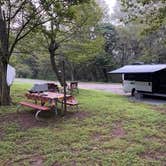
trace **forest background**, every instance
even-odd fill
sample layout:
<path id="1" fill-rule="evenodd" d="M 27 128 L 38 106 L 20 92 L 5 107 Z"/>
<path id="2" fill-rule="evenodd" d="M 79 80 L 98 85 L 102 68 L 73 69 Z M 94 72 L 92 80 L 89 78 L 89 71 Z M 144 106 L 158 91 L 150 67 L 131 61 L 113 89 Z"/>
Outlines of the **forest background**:
<path id="1" fill-rule="evenodd" d="M 85 13 L 88 20 L 85 24 L 79 27 L 78 33 L 76 32 L 67 39 L 62 41 L 56 52 L 56 64 L 60 72 L 62 64 L 61 61 L 62 54 L 66 64 L 66 74 L 67 80 L 96 81 L 110 81 L 107 72 L 121 66 L 138 62 L 143 62 L 148 64 L 155 63 L 155 64 L 162 63 L 166 63 L 166 9 L 165 1 L 161 0 L 160 1 L 146 0 L 137 2 L 133 1 L 128 2 L 124 0 L 117 1 L 114 14 L 110 17 L 107 10 L 109 10 L 103 0 L 98 0 L 96 4 L 90 7 L 84 6 Z M 17 45 L 10 60 L 10 64 L 16 68 L 17 72 L 17 77 L 26 78 L 30 78 L 51 80 L 55 80 L 57 79 L 52 67 L 47 46 L 47 39 L 42 30 L 39 28 L 33 31 Z M 66 32 L 60 35 L 65 37 Z M 77 13 L 79 16 L 79 11 Z M 70 36 L 70 32 L 68 32 Z"/>

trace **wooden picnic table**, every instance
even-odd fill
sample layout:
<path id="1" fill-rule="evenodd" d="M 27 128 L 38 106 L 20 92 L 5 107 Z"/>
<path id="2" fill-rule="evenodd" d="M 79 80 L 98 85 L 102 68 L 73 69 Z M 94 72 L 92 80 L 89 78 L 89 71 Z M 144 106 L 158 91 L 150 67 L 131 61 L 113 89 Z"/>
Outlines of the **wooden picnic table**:
<path id="1" fill-rule="evenodd" d="M 48 102 L 56 104 L 57 100 L 62 99 L 64 98 L 64 94 L 63 93 L 49 92 L 35 93 L 29 93 L 29 92 L 24 95 L 29 99 L 31 99 L 35 101 L 35 102 L 40 101 L 42 102 L 40 103 L 44 103 Z M 67 97 L 70 95 L 65 96 Z"/>
<path id="2" fill-rule="evenodd" d="M 56 112 L 57 115 L 57 105 L 58 101 L 63 101 L 64 97 L 64 94 L 62 93 L 48 92 L 36 93 L 32 93 L 28 92 L 24 95 L 28 98 L 26 99 L 30 99 L 34 101 L 35 103 L 35 104 L 34 104 L 30 102 L 21 102 L 18 104 L 22 105 L 36 109 L 37 109 L 37 111 L 35 117 L 38 121 L 38 115 L 41 111 L 46 110 L 44 111 L 48 110 L 52 110 Z M 45 106 L 46 103 L 49 103 L 49 107 Z M 66 95 L 66 97 L 70 97 L 72 95 Z M 37 104 L 39 101 L 40 103 L 40 105 Z M 63 107 L 62 108 L 63 110 Z"/>

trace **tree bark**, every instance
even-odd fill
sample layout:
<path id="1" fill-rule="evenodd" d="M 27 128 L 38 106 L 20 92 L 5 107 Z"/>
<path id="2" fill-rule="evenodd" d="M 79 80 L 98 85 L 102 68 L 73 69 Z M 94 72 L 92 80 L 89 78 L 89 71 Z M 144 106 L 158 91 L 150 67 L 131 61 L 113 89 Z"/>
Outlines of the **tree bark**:
<path id="1" fill-rule="evenodd" d="M 8 52 L 9 43 L 8 42 L 8 38 L 7 27 L 5 19 L 5 16 L 2 10 L 1 5 L 0 6 L 0 106 L 10 105 L 10 88 L 7 84 L 7 79 L 6 81 L 7 75 L 7 66 L 9 61 L 10 55 Z"/>
<path id="2" fill-rule="evenodd" d="M 70 73 L 71 81 L 74 81 L 75 80 L 75 76 L 74 65 L 71 63 L 69 63 L 70 67 Z"/>
<path id="3" fill-rule="evenodd" d="M 105 67 L 103 68 L 102 69 L 104 76 L 104 81 L 107 82 L 108 82 L 108 78 L 107 69 Z"/>
<path id="4" fill-rule="evenodd" d="M 56 40 L 52 40 L 50 43 L 49 50 L 50 55 L 50 59 L 52 67 L 53 70 L 56 75 L 57 78 L 61 85 L 62 87 L 64 85 L 63 78 L 62 74 L 59 72 L 57 65 L 55 62 L 55 52 L 59 47 L 59 45 L 54 41 Z"/>
<path id="5" fill-rule="evenodd" d="M 3 106 L 10 105 L 10 88 L 7 84 L 6 78 L 7 76 L 7 63 L 1 61 L 0 64 L 0 106 Z"/>
<path id="6" fill-rule="evenodd" d="M 74 71 L 72 69 L 70 73 L 71 73 L 71 81 L 74 81 L 75 79 L 74 75 Z"/>

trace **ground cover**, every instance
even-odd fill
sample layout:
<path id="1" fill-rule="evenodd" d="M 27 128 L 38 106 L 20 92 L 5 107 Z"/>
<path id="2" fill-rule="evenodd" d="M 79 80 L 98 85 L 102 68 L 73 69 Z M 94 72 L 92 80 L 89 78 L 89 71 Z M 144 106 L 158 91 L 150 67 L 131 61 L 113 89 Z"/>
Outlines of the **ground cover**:
<path id="1" fill-rule="evenodd" d="M 130 102 L 127 98 L 109 93 L 89 90 L 81 90 L 77 97 L 81 105 L 80 110 L 77 112 L 73 110 L 68 112 L 65 117 L 53 116 L 53 114 L 43 115 L 45 118 L 45 122 L 37 122 L 34 117 L 34 112 L 29 109 L 25 109 L 19 114 L 16 113 L 17 102 L 23 100 L 24 94 L 32 85 L 28 84 L 15 83 L 12 89 L 13 106 L 9 107 L 4 107 L 0 108 L 0 161 L 1 165 L 32 165 L 36 166 L 45 165 L 52 165 L 56 166 L 63 165 L 116 165 L 120 166 L 131 165 L 165 165 L 166 161 L 166 123 L 165 106 L 159 107 L 154 107 L 139 103 Z"/>

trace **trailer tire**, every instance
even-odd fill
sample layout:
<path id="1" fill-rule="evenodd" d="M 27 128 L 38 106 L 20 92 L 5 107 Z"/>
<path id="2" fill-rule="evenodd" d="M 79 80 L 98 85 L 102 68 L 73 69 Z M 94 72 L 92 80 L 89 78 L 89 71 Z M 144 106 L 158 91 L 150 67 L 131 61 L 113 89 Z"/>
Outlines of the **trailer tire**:
<path id="1" fill-rule="evenodd" d="M 133 88 L 131 92 L 131 96 L 135 96 L 135 95 L 137 92 L 135 88 Z"/>

